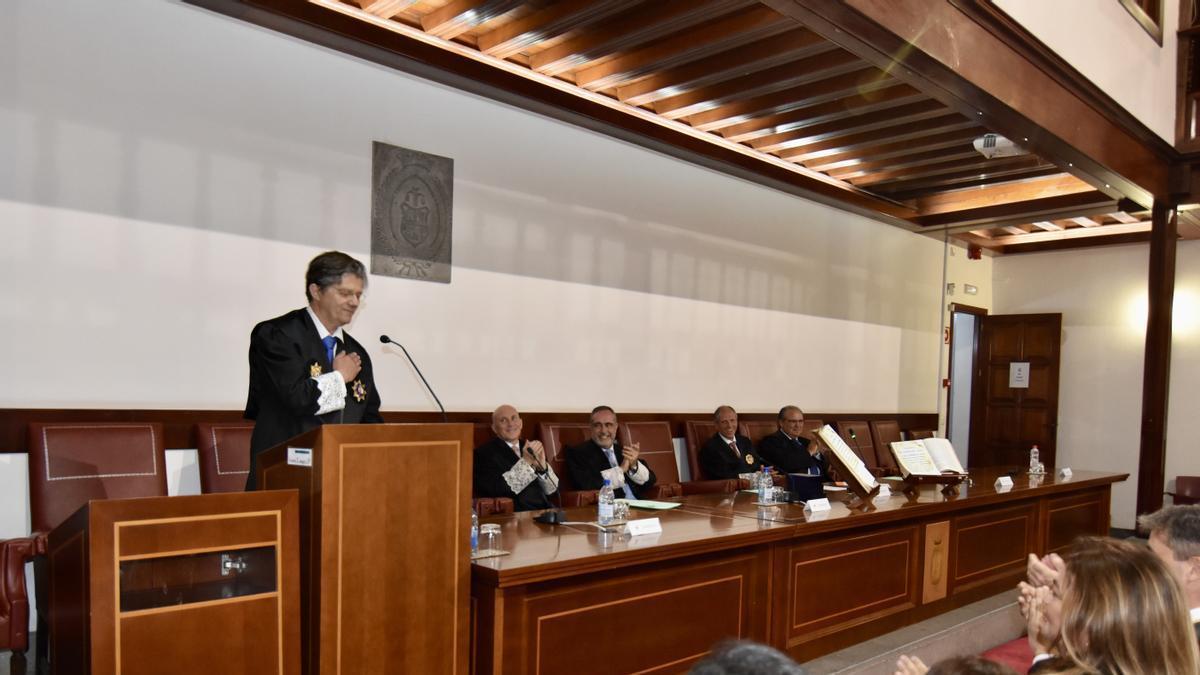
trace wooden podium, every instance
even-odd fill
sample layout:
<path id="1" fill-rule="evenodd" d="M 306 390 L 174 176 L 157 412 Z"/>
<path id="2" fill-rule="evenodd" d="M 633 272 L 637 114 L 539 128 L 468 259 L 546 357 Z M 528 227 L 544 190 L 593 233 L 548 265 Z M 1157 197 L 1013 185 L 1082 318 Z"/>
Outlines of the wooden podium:
<path id="1" fill-rule="evenodd" d="M 390 673 L 464 674 L 468 672 L 470 557 L 469 541 L 473 427 L 469 424 L 400 424 L 392 425 L 326 425 L 300 435 L 259 455 L 257 482 L 264 489 L 298 488 L 300 492 L 300 522 L 302 661 L 304 675 L 382 675 Z"/>
<path id="2" fill-rule="evenodd" d="M 125 675 L 179 674 L 297 675 L 300 671 L 298 528 L 298 494 L 285 491 L 90 501 L 48 535 L 50 652 L 52 672 L 60 674 Z"/>

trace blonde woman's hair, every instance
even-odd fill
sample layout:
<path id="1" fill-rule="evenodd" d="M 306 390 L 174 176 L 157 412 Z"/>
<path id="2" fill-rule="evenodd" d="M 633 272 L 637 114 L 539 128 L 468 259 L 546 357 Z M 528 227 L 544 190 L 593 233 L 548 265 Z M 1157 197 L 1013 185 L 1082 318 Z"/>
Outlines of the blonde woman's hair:
<path id="1" fill-rule="evenodd" d="M 1197 640 L 1182 591 L 1165 566 L 1146 545 L 1111 539 L 1084 537 L 1073 543 L 1066 557 L 1066 576 L 1063 597 L 1060 647 L 1073 666 L 1067 671 L 1105 675 L 1196 675 L 1198 668 Z"/>

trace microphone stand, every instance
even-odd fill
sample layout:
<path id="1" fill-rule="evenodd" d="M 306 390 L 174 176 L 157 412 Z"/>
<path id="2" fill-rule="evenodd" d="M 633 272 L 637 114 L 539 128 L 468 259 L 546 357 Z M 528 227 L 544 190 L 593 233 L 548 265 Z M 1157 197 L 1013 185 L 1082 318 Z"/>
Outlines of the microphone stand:
<path id="1" fill-rule="evenodd" d="M 384 344 L 392 344 L 400 348 L 418 375 L 427 390 L 435 400 L 441 412 L 443 423 L 447 423 L 448 419 L 444 407 L 412 358 L 403 344 L 390 339 L 387 335 L 380 335 L 380 342 Z"/>

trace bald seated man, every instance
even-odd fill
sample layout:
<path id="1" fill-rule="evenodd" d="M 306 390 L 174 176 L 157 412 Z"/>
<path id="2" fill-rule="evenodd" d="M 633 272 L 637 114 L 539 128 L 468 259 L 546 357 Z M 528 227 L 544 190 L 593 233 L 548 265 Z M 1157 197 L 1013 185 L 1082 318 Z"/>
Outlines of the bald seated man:
<path id="1" fill-rule="evenodd" d="M 473 480 L 475 497 L 505 497 L 513 499 L 515 511 L 547 509 L 552 507 L 549 497 L 558 490 L 558 479 L 545 457 L 544 447 L 540 441 L 522 441 L 523 422 L 516 408 L 508 404 L 499 406 L 492 414 L 492 429 L 495 435 L 492 439 L 474 450 L 474 467 Z"/>

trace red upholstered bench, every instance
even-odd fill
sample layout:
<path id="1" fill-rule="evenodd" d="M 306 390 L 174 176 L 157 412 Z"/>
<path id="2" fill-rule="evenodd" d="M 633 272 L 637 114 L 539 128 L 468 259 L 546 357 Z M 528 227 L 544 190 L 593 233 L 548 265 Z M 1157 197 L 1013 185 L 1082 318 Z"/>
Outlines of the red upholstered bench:
<path id="1" fill-rule="evenodd" d="M 1026 637 L 1023 636 L 992 648 L 981 654 L 984 658 L 1007 666 L 1023 675 L 1028 672 L 1034 655 Z"/>

